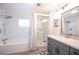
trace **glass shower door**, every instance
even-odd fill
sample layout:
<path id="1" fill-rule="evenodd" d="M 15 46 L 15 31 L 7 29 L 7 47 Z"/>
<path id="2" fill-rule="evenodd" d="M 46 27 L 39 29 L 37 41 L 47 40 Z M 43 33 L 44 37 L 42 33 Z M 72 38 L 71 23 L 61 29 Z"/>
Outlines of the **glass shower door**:
<path id="1" fill-rule="evenodd" d="M 47 23 L 48 17 L 44 16 L 38 16 L 37 23 L 37 42 L 39 47 L 43 47 L 47 45 L 47 27 L 48 21 Z"/>

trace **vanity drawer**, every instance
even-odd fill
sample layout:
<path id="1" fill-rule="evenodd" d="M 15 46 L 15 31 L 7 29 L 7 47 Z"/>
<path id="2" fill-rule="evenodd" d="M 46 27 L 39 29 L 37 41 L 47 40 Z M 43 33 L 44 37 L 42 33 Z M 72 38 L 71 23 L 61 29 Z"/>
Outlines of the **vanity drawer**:
<path id="1" fill-rule="evenodd" d="M 78 50 L 74 48 L 70 47 L 70 55 L 79 55 L 79 50 Z"/>
<path id="2" fill-rule="evenodd" d="M 54 53 L 52 54 L 57 55 L 69 55 L 69 51 L 68 53 L 66 50 L 64 50 L 60 47 L 56 45 L 54 47 Z"/>
<path id="3" fill-rule="evenodd" d="M 48 49 L 48 54 L 51 55 L 53 55 L 53 48 L 50 43 L 49 45 L 48 43 L 47 51 Z"/>
<path id="4" fill-rule="evenodd" d="M 56 40 L 52 38 L 49 38 L 48 36 L 48 43 L 53 44 L 51 45 L 56 44 L 58 46 L 59 46 L 63 49 L 67 51 L 69 51 L 69 46 L 68 46 L 63 43 Z"/>

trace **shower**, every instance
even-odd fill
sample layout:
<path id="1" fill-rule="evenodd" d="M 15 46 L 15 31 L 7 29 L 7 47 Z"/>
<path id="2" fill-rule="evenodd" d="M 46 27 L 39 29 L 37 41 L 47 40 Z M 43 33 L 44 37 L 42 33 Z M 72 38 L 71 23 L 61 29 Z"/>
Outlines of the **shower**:
<path id="1" fill-rule="evenodd" d="M 0 15 L 0 34 L 1 42 L 2 44 L 6 44 L 6 42 L 8 39 L 6 36 L 6 32 L 5 34 L 6 30 L 6 19 L 9 19 L 13 17 L 11 16 L 7 16 L 9 15 L 5 16 L 7 15 Z"/>
<path id="2" fill-rule="evenodd" d="M 38 14 L 37 12 L 36 16 L 36 20 L 35 18 L 36 22 L 35 25 L 36 23 L 36 32 L 35 30 L 36 34 L 35 36 L 36 38 L 36 43 L 37 47 L 43 47 L 47 46 L 47 38 L 48 26 L 48 21 L 50 18 L 50 16 L 46 14 Z"/>

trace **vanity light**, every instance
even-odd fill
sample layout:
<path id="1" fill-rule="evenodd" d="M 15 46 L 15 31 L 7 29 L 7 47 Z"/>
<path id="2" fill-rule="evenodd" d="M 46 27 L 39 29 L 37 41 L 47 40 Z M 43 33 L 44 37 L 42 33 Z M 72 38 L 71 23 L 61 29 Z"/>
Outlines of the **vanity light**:
<path id="1" fill-rule="evenodd" d="M 79 12 L 78 10 L 75 10 L 71 12 L 71 14 Z"/>

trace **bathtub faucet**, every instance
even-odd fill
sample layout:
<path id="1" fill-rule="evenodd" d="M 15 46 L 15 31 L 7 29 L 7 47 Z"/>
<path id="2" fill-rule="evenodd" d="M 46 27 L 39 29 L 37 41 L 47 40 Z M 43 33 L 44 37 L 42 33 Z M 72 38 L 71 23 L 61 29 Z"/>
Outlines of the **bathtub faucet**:
<path id="1" fill-rule="evenodd" d="M 7 38 L 2 40 L 3 44 L 6 44 L 6 40 L 9 40 Z"/>
<path id="2" fill-rule="evenodd" d="M 8 38 L 4 39 L 1 41 L 5 41 L 9 39 L 6 39 Z"/>

